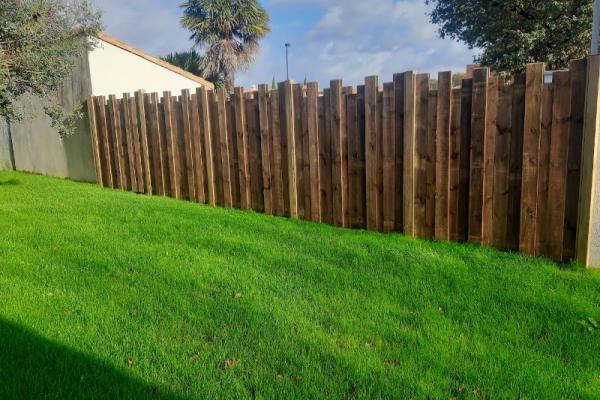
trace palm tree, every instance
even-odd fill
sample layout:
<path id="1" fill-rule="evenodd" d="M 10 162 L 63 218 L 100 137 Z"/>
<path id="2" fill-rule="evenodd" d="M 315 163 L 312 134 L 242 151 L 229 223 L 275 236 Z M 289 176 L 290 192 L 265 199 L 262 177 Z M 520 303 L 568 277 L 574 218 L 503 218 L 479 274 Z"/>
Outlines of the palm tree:
<path id="1" fill-rule="evenodd" d="M 212 83 L 217 87 L 224 87 L 225 83 L 222 74 L 213 75 L 205 73 L 202 68 L 203 62 L 203 58 L 199 53 L 194 50 L 178 52 L 173 52 L 165 56 L 161 57 L 161 59 L 171 64 L 179 67 L 191 73 L 202 77 Z"/>
<path id="2" fill-rule="evenodd" d="M 208 76 L 219 75 L 224 76 L 225 86 L 230 92 L 233 88 L 236 72 L 247 68 L 253 60 L 259 48 L 259 40 L 265 37 L 270 30 L 269 25 L 270 18 L 264 8 L 255 0 L 188 0 L 180 6 L 185 9 L 181 24 L 192 32 L 191 38 L 197 47 L 201 48 L 205 51 L 202 60 L 201 70 Z"/>

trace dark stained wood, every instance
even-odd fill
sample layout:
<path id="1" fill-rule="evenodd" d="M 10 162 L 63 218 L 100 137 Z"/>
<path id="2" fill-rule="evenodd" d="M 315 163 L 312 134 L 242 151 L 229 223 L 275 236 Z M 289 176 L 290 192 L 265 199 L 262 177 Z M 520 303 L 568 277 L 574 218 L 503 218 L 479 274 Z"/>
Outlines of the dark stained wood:
<path id="1" fill-rule="evenodd" d="M 547 244 L 548 230 L 552 228 L 548 223 L 548 203 L 550 200 L 548 197 L 549 181 L 550 159 L 550 145 L 552 126 L 552 114 L 554 90 L 552 83 L 546 83 L 543 88 L 542 97 L 542 113 L 539 152 L 537 191 L 536 239 L 535 255 L 548 255 L 549 251 Z"/>
<path id="2" fill-rule="evenodd" d="M 413 196 L 414 208 L 414 222 L 415 236 L 422 238 L 430 238 L 427 226 L 427 208 L 428 192 L 427 190 L 428 150 L 429 116 L 429 74 L 417 74 L 416 79 L 415 125 L 414 158 L 413 162 L 414 190 Z"/>
<path id="3" fill-rule="evenodd" d="M 477 68 L 473 70 L 473 84 L 472 97 L 470 167 L 469 213 L 469 220 L 468 241 L 475 243 L 481 243 L 482 239 L 483 196 L 484 176 L 484 151 L 487 122 L 487 103 L 489 72 L 489 68 Z"/>
<path id="4" fill-rule="evenodd" d="M 563 245 L 563 259 L 566 260 L 575 258 L 576 237 L 579 209 L 579 200 L 581 172 L 582 141 L 585 104 L 585 96 L 587 73 L 587 59 L 572 61 L 569 66 L 571 74 L 571 113 L 567 162 L 566 194 L 565 207 L 565 223 Z"/>
<path id="5" fill-rule="evenodd" d="M 435 238 L 438 240 L 449 240 L 449 234 L 448 208 L 449 200 L 449 165 L 451 122 L 452 82 L 452 72 L 442 72 L 438 74 L 438 92 L 436 132 L 436 176 L 435 183 L 436 187 L 435 206 Z"/>
<path id="6" fill-rule="evenodd" d="M 382 111 L 383 115 L 382 122 L 382 152 L 383 162 L 382 181 L 383 185 L 382 210 L 382 224 L 384 232 L 391 232 L 395 229 L 396 197 L 396 190 L 395 186 L 396 182 L 396 145 L 395 110 L 395 87 L 393 82 L 383 84 L 383 102 Z"/>
<path id="7" fill-rule="evenodd" d="M 187 199 L 192 200 L 196 200 L 196 190 L 194 156 L 194 150 L 193 145 L 190 109 L 190 90 L 184 89 L 181 94 L 181 113 L 182 121 L 185 158 L 185 169 L 188 186 L 188 194 Z"/>
<path id="8" fill-rule="evenodd" d="M 232 192 L 232 206 L 237 209 L 241 209 L 241 191 L 240 186 L 239 165 L 238 156 L 237 139 L 236 114 L 234 101 L 229 97 L 226 101 L 227 125 L 227 129 L 229 148 L 229 154 L 230 176 Z"/>
<path id="9" fill-rule="evenodd" d="M 293 100 L 293 108 L 294 112 L 293 116 L 294 124 L 294 147 L 295 153 L 296 189 L 296 193 L 298 213 L 298 218 L 305 219 L 306 214 L 305 209 L 305 197 L 304 193 L 305 189 L 305 180 L 303 166 L 303 133 L 304 129 L 303 125 L 302 110 L 304 86 L 301 84 L 292 84 Z"/>
<path id="10" fill-rule="evenodd" d="M 462 84 L 460 97 L 460 134 L 459 165 L 459 179 L 458 200 L 457 223 L 456 241 L 468 241 L 469 215 L 470 177 L 471 116 L 472 108 L 472 93 L 473 83 L 472 79 L 463 79 Z"/>
<path id="11" fill-rule="evenodd" d="M 135 139 L 133 131 L 135 130 L 135 126 L 132 125 L 132 111 L 130 105 L 130 98 L 129 94 L 124 94 L 122 100 L 120 101 L 123 132 L 127 148 L 127 174 L 128 190 L 137 191 L 138 184 L 137 180 L 135 152 Z M 169 115 L 165 109 L 165 118 Z"/>
<path id="12" fill-rule="evenodd" d="M 378 170 L 377 166 L 379 150 L 377 128 L 378 112 L 377 107 L 378 85 L 378 78 L 375 76 L 370 76 L 365 79 L 365 140 L 366 144 L 365 157 L 366 163 L 365 167 L 366 171 L 366 203 L 367 229 L 377 231 L 382 222 L 378 220 L 380 214 L 378 208 L 378 185 L 377 176 Z"/>
<path id="13" fill-rule="evenodd" d="M 280 104 L 279 105 L 280 112 L 282 169 L 284 193 L 284 215 L 296 218 L 298 214 L 297 205 L 296 179 L 295 164 L 295 155 L 294 143 L 289 143 L 290 137 L 294 138 L 293 89 L 292 82 L 281 82 L 278 86 Z"/>
<path id="14" fill-rule="evenodd" d="M 269 101 L 270 119 L 270 129 L 272 156 L 271 162 L 272 168 L 272 188 L 273 210 L 275 215 L 281 216 L 285 215 L 283 176 L 281 136 L 280 116 L 279 103 L 280 105 L 279 90 L 273 89 L 270 93 Z"/>
<path id="15" fill-rule="evenodd" d="M 167 114 L 165 108 L 165 99 L 169 98 L 163 96 L 160 100 L 158 104 L 160 129 L 161 163 L 161 169 L 163 181 L 163 195 L 167 196 L 171 195 L 171 177 L 169 156 L 168 149 L 168 136 L 171 134 L 167 132 L 168 125 L 167 124 Z"/>
<path id="16" fill-rule="evenodd" d="M 331 143 L 330 120 L 330 89 L 324 89 L 323 94 L 318 100 L 319 122 L 319 158 L 320 186 L 321 194 L 320 198 L 321 214 L 321 222 L 333 223 L 332 198 L 332 190 L 331 183 L 332 179 L 331 158 Z"/>
<path id="17" fill-rule="evenodd" d="M 307 86 L 307 104 L 306 108 L 307 114 L 308 146 L 308 158 L 310 189 L 310 212 L 311 220 L 317 222 L 321 221 L 320 196 L 319 158 L 318 103 L 318 82 L 309 82 Z"/>
<path id="18" fill-rule="evenodd" d="M 337 226 L 344 226 L 344 200 L 342 184 L 344 178 L 342 162 L 342 137 L 345 133 L 344 128 L 344 123 L 342 115 L 342 80 L 332 80 L 330 83 L 330 112 L 331 117 L 330 121 L 331 143 L 332 167 L 332 198 L 333 224 Z"/>
<path id="19" fill-rule="evenodd" d="M 403 176 L 404 168 L 403 164 L 404 152 L 404 99 L 405 83 L 403 74 L 394 74 L 393 78 L 394 84 L 394 108 L 395 148 L 395 192 L 394 215 L 395 223 L 394 230 L 398 231 L 402 231 L 404 227 L 403 215 L 404 211 L 403 196 Z"/>
<path id="20" fill-rule="evenodd" d="M 426 151 L 426 188 L 425 211 L 425 230 L 424 237 L 428 239 L 435 239 L 435 216 L 436 176 L 436 156 L 437 118 L 438 90 L 429 90 L 428 109 L 428 119 Z"/>
<path id="21" fill-rule="evenodd" d="M 179 191 L 179 199 L 189 199 L 189 187 L 186 158 L 186 151 L 187 153 L 186 144 L 184 138 L 184 127 L 182 105 L 181 97 L 173 96 L 171 98 L 174 121 L 173 126 L 175 132 L 177 152 L 177 156 L 175 160 L 177 164 Z"/>
<path id="22" fill-rule="evenodd" d="M 145 95 L 144 91 L 143 90 L 135 92 L 135 99 L 137 107 L 138 115 L 140 138 L 141 156 L 143 180 L 144 180 L 144 186 L 139 188 L 148 194 L 152 194 L 153 190 L 152 188 L 150 152 L 149 137 L 147 122 L 147 118 L 144 99 Z"/>
<path id="23" fill-rule="evenodd" d="M 493 240 L 493 217 L 494 181 L 494 163 L 495 143 L 497 127 L 498 80 L 499 82 L 499 76 L 490 76 L 488 83 L 486 122 L 484 141 L 483 166 L 483 192 L 481 240 L 483 245 L 491 245 Z"/>
<path id="24" fill-rule="evenodd" d="M 249 174 L 248 155 L 248 134 L 246 130 L 244 91 L 242 87 L 235 88 L 233 99 L 235 111 L 235 118 L 238 164 L 239 172 L 238 170 L 240 189 L 240 194 L 241 208 L 246 209 L 250 208 L 251 204 L 250 178 Z"/>
<path id="25" fill-rule="evenodd" d="M 135 97 L 128 97 L 131 122 L 131 131 L 133 143 L 135 168 L 136 184 L 134 191 L 140 193 L 144 193 L 145 188 L 144 175 L 142 161 L 141 138 L 140 123 L 139 114 Z"/>
<path id="26" fill-rule="evenodd" d="M 547 207 L 546 254 L 556 260 L 563 260 L 563 247 L 565 227 L 565 209 L 567 194 L 567 163 L 571 117 L 571 71 L 558 71 L 553 73 L 554 97 L 552 112 L 552 124 L 551 128 L 549 177 L 547 198 L 548 202 Z"/>
<path id="27" fill-rule="evenodd" d="M 542 96 L 544 81 L 544 64 L 537 63 L 527 65 L 523 146 L 522 186 L 521 207 L 520 238 L 519 248 L 522 253 L 535 256 L 537 240 L 536 234 L 537 222 L 537 200 L 538 194 L 537 187 L 542 111 Z"/>
<path id="28" fill-rule="evenodd" d="M 152 193 L 156 195 L 164 195 L 164 190 L 161 163 L 160 127 L 158 103 L 159 101 L 157 93 L 151 93 L 145 95 L 145 107 L 147 114 L 147 122 L 149 138 L 151 165 Z"/>
<path id="29" fill-rule="evenodd" d="M 201 203 L 206 203 L 206 185 L 205 168 L 203 160 L 201 125 L 199 112 L 198 95 L 197 93 L 192 93 L 189 106 L 190 108 L 190 121 L 192 145 L 193 170 L 195 185 L 195 201 Z"/>
<path id="30" fill-rule="evenodd" d="M 224 207 L 232 207 L 232 192 L 230 172 L 230 164 L 229 159 L 230 155 L 229 148 L 229 141 L 227 128 L 226 91 L 222 88 L 217 89 L 217 111 L 220 155 L 220 167 L 221 179 L 223 194 Z"/>
<path id="31" fill-rule="evenodd" d="M 403 144 L 403 223 L 403 230 L 406 235 L 416 235 L 414 220 L 415 190 L 414 180 L 415 168 L 415 161 L 416 121 L 416 74 L 412 71 L 404 73 L 404 107 Z"/>
<path id="32" fill-rule="evenodd" d="M 269 91 L 267 85 L 259 85 L 258 90 L 258 105 L 259 119 L 260 141 L 260 145 L 262 156 L 262 180 L 263 188 L 264 210 L 266 214 L 273 214 L 272 186 L 271 159 L 271 146 L 269 122 L 269 106 L 268 99 Z"/>
<path id="33" fill-rule="evenodd" d="M 508 204 L 510 190 L 509 183 L 509 172 L 510 150 L 512 131 L 513 86 L 505 84 L 502 79 L 498 84 L 497 119 L 497 129 L 495 133 L 494 177 L 493 186 L 494 188 L 493 199 L 492 239 L 491 244 L 502 249 L 507 248 Z"/>
<path id="34" fill-rule="evenodd" d="M 451 88 L 451 94 L 450 117 L 450 129 L 448 147 L 448 235 L 448 239 L 452 241 L 458 241 L 459 212 L 460 166 L 460 150 L 461 128 L 461 88 Z"/>

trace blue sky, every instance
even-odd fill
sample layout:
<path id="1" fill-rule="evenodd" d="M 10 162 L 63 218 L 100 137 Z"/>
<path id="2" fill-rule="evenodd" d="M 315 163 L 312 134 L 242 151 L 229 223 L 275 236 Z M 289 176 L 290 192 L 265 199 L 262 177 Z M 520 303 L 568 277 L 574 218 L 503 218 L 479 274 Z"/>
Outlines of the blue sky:
<path id="1" fill-rule="evenodd" d="M 271 17 L 271 33 L 261 42 L 261 50 L 252 66 L 248 70 L 238 74 L 236 84 L 248 87 L 260 83 L 271 83 L 273 75 L 277 81 L 285 80 L 285 41 L 292 44 L 290 55 L 290 78 L 299 81 L 318 81 L 321 86 L 327 86 L 330 79 L 343 79 L 345 84 L 361 84 L 367 75 L 379 75 L 381 80 L 390 81 L 393 73 L 408 70 L 436 73 L 445 70 L 462 71 L 467 63 L 472 62 L 474 52 L 462 44 L 449 40 L 442 40 L 437 37 L 436 27 L 429 23 L 426 14 L 428 8 L 422 0 L 261 0 Z M 97 6 L 103 10 L 105 29 L 108 33 L 149 53 L 156 55 L 163 55 L 173 51 L 189 49 L 194 44 L 188 40 L 189 33 L 180 27 L 179 21 L 182 11 L 178 6 L 181 0 L 95 0 Z"/>

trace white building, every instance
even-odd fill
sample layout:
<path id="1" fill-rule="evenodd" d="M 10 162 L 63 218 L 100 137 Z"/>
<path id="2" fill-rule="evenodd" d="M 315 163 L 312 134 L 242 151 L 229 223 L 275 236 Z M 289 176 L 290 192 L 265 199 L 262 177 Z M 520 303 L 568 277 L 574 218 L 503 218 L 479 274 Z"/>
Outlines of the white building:
<path id="1" fill-rule="evenodd" d="M 193 92 L 199 87 L 213 88 L 212 83 L 159 59 L 106 34 L 102 33 L 92 40 L 96 41 L 94 49 L 82 53 L 75 64 L 72 74 L 64 83 L 58 94 L 58 100 L 67 109 L 72 110 L 82 105 L 89 95 L 106 96 L 113 94 L 119 97 L 124 93 L 132 93 L 143 88 L 147 93 L 169 91 L 175 94 L 180 93 L 182 89 L 188 89 Z M 61 139 L 45 114 L 40 100 L 33 97 L 23 97 L 22 106 L 27 117 L 20 123 L 7 124 L 0 120 L 0 169 L 4 168 L 87 181 L 96 180 L 87 115 L 79 122 L 76 135 Z"/>

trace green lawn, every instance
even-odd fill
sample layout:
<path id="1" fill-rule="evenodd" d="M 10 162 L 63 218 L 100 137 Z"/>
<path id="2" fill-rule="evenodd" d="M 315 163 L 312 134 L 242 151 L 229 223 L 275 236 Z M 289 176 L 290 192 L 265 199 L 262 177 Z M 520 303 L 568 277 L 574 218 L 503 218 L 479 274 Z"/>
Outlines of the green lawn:
<path id="1" fill-rule="evenodd" d="M 555 399 L 600 398 L 600 331 L 593 323 L 600 320 L 600 273 L 469 245 L 420 241 L 399 235 L 346 230 L 317 224 L 103 189 L 93 185 L 18 173 L 0 172 L 0 399 L 132 398 L 191 399 L 226 398 L 434 398 Z"/>

